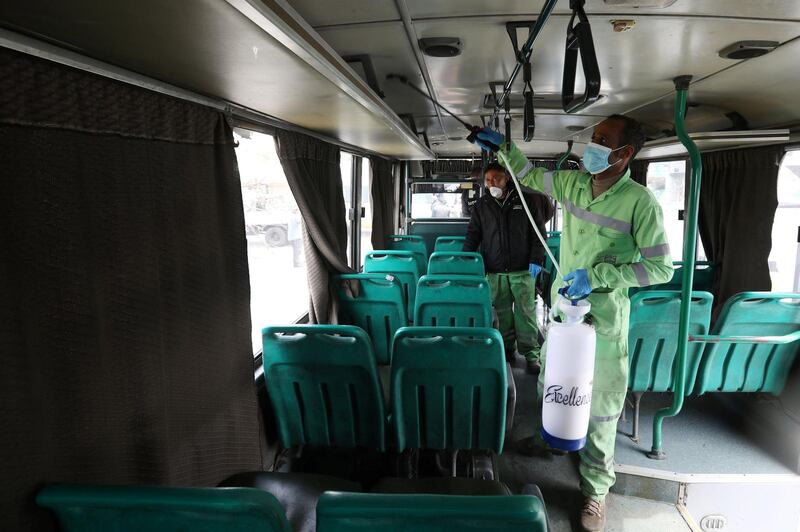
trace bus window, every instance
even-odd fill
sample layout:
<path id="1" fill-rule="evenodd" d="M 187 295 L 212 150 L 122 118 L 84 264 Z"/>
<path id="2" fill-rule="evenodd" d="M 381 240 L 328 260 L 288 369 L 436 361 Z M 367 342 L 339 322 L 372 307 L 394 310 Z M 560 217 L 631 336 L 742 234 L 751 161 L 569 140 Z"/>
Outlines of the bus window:
<path id="1" fill-rule="evenodd" d="M 462 183 L 455 182 L 443 183 L 416 183 L 412 184 L 411 205 L 411 219 L 469 218 L 467 214 L 463 212 L 462 203 L 462 195 L 469 192 L 473 187 L 472 182 Z"/>
<path id="2" fill-rule="evenodd" d="M 360 250 L 360 264 L 363 265 L 366 254 L 373 250 L 371 241 L 372 225 L 371 182 L 371 167 L 369 158 L 365 157 L 361 159 L 362 163 L 361 182 L 361 206 L 364 211 L 361 219 Z"/>
<path id="3" fill-rule="evenodd" d="M 251 296 L 251 314 L 253 351 L 257 354 L 261 349 L 261 329 L 268 324 L 287 324 L 299 318 L 307 311 L 308 291 L 303 246 L 301 216 L 276 153 L 273 136 L 237 128 L 234 132 L 234 137 L 238 144 L 236 151 L 241 182 L 247 240 Z"/>
<path id="4" fill-rule="evenodd" d="M 794 284 L 795 273 L 797 266 L 797 243 L 800 220 L 800 151 L 790 151 L 783 158 L 778 176 L 778 204 L 775 214 L 772 232 L 772 247 L 769 258 L 769 265 L 773 291 L 790 292 L 799 289 Z"/>
<path id="5" fill-rule="evenodd" d="M 685 196 L 687 161 L 681 160 L 650 162 L 647 168 L 647 186 L 654 194 L 662 208 L 664 219 L 664 225 L 673 260 L 674 261 L 682 261 L 684 238 L 684 221 L 682 216 L 685 211 L 686 194 Z M 706 260 L 705 252 L 701 241 L 698 236 L 696 256 L 697 260 Z"/>
<path id="6" fill-rule="evenodd" d="M 351 215 L 352 203 L 353 162 L 353 155 L 346 152 L 341 152 L 340 163 L 340 167 L 345 208 L 347 224 L 347 254 L 348 264 L 352 263 L 351 241 L 352 235 L 352 219 Z"/>

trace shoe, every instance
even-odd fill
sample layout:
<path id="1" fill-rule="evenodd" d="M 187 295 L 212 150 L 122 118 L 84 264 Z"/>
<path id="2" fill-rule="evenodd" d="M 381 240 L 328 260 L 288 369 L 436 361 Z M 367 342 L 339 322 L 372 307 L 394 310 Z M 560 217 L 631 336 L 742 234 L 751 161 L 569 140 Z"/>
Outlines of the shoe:
<path id="1" fill-rule="evenodd" d="M 531 374 L 536 374 L 540 373 L 541 369 L 541 365 L 539 361 L 534 359 L 526 359 L 526 373 Z"/>
<path id="2" fill-rule="evenodd" d="M 564 456 L 567 452 L 560 449 L 556 449 L 549 446 L 543 442 L 539 441 L 535 436 L 526 438 L 516 441 L 514 445 L 517 452 L 526 456 L 546 457 L 553 456 Z"/>
<path id="3" fill-rule="evenodd" d="M 599 501 L 588 496 L 584 501 L 580 516 L 581 530 L 585 532 L 603 532 L 605 528 L 605 500 Z"/>

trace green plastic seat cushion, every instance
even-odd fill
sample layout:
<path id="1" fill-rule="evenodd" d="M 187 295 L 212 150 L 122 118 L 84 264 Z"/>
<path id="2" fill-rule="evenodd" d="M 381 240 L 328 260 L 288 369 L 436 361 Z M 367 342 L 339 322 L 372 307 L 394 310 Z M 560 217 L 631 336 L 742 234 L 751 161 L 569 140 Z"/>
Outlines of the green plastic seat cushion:
<path id="1" fill-rule="evenodd" d="M 451 252 L 437 251 L 432 254 L 428 263 L 428 275 L 447 274 L 485 276 L 485 272 L 483 259 L 480 253 L 456 251 Z"/>
<path id="2" fill-rule="evenodd" d="M 420 279 L 417 287 L 414 324 L 420 326 L 490 327 L 492 323 L 491 292 L 488 282 L 484 277 L 459 275 L 427 275 Z"/>
<path id="3" fill-rule="evenodd" d="M 436 238 L 434 249 L 434 252 L 458 252 L 463 250 L 463 247 L 467 237 L 461 236 L 440 236 Z"/>
<path id="4" fill-rule="evenodd" d="M 250 532 L 256 530 L 267 532 L 291 532 L 281 504 L 273 495 L 257 489 L 245 488 L 189 488 L 121 486 L 54 485 L 43 488 L 36 496 L 36 504 L 54 511 L 62 532 L 135 532 L 148 531 L 171 532 Z"/>

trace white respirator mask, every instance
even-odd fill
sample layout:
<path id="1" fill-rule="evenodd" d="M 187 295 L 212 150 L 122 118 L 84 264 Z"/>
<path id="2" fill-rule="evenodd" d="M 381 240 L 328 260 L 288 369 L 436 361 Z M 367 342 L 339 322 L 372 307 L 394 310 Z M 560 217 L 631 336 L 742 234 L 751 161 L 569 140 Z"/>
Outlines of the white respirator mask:
<path id="1" fill-rule="evenodd" d="M 496 187 L 492 186 L 494 187 L 489 187 L 489 191 L 492 196 L 497 199 L 500 199 L 503 195 L 503 189 Z"/>

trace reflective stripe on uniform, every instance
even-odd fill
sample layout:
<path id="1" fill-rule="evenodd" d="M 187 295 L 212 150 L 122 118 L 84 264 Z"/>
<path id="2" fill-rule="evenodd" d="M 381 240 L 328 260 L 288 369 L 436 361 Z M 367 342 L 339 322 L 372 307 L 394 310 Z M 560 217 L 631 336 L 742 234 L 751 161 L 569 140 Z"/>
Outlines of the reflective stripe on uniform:
<path id="1" fill-rule="evenodd" d="M 597 458 L 593 456 L 585 449 L 584 449 L 579 452 L 580 459 L 588 466 L 603 471 L 608 471 L 613 465 L 614 460 L 613 456 L 606 462 Z"/>
<path id="2" fill-rule="evenodd" d="M 609 416 L 592 416 L 590 417 L 591 421 L 598 422 L 603 422 L 614 421 L 618 419 L 621 415 L 621 412 L 617 414 Z"/>
<path id="3" fill-rule="evenodd" d="M 637 281 L 641 287 L 649 286 L 651 284 L 644 264 L 640 262 L 636 262 L 631 265 L 636 277 Z"/>
<path id="4" fill-rule="evenodd" d="M 552 198 L 553 196 L 553 184 L 554 172 L 550 171 L 544 173 L 543 178 L 543 192 L 548 196 Z"/>
<path id="5" fill-rule="evenodd" d="M 670 255 L 670 248 L 668 242 L 663 244 L 641 248 L 640 252 L 643 258 L 652 258 L 661 256 Z"/>
<path id="6" fill-rule="evenodd" d="M 517 172 L 516 176 L 520 179 L 522 178 L 533 169 L 533 163 L 529 160 L 528 160 L 526 165 L 519 171 L 521 172 Z"/>
<path id="7" fill-rule="evenodd" d="M 562 202 L 567 211 L 574 216 L 582 220 L 592 223 L 601 227 L 613 229 L 622 233 L 630 234 L 632 228 L 631 223 L 595 213 L 593 213 L 577 206 L 568 199 L 564 199 Z"/>

